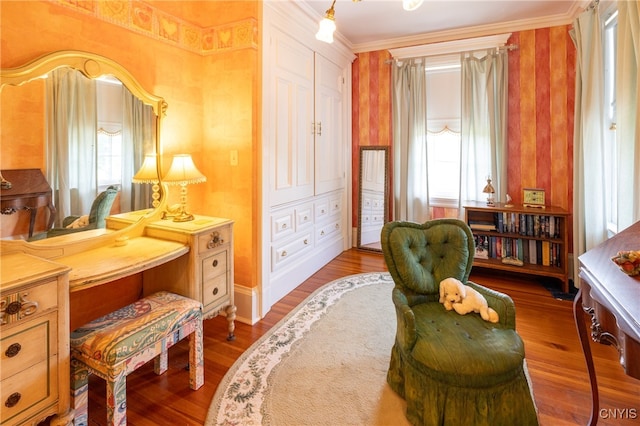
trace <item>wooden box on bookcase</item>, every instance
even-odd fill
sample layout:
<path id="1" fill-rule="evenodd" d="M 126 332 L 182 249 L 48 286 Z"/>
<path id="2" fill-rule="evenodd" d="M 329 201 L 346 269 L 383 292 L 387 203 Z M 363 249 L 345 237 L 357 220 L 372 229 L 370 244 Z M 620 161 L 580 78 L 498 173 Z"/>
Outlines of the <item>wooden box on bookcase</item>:
<path id="1" fill-rule="evenodd" d="M 562 291 L 569 292 L 568 271 L 568 211 L 558 207 L 533 208 L 520 206 L 506 207 L 501 202 L 492 207 L 480 202 L 470 202 L 465 205 L 465 220 L 472 230 L 476 244 L 476 251 L 474 259 L 474 266 L 556 278 L 562 282 Z"/>

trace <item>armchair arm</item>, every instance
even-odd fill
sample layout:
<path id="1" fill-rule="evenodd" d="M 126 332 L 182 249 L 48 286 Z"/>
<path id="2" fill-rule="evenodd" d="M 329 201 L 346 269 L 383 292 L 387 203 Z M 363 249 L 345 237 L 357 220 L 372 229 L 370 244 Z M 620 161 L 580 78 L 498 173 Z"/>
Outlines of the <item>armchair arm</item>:
<path id="1" fill-rule="evenodd" d="M 486 298 L 489 307 L 493 308 L 499 314 L 499 324 L 506 328 L 515 330 L 515 305 L 512 299 L 506 294 L 493 290 L 470 281 L 469 280 L 466 284 L 475 289 Z"/>
<path id="2" fill-rule="evenodd" d="M 401 345 L 403 350 L 408 351 L 412 349 L 417 340 L 417 336 L 415 324 L 415 318 L 414 313 L 409 304 L 407 297 L 399 287 L 394 287 L 392 294 L 392 299 L 395 306 L 397 321 L 396 341 Z"/>
<path id="3" fill-rule="evenodd" d="M 76 220 L 80 218 L 80 216 L 74 215 L 70 216 L 68 216 L 63 219 L 62 226 L 65 227 L 65 228 Z"/>

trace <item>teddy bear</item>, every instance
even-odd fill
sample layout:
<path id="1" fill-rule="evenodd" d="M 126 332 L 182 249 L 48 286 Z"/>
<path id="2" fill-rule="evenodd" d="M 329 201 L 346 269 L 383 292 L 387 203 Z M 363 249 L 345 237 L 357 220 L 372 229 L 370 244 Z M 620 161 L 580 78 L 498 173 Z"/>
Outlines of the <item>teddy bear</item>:
<path id="1" fill-rule="evenodd" d="M 443 304 L 446 310 L 455 310 L 458 314 L 463 315 L 472 312 L 479 313 L 483 320 L 495 323 L 499 322 L 499 316 L 497 312 L 488 306 L 488 304 L 484 296 L 470 286 L 465 285 L 460 281 L 454 278 L 448 278 L 440 281 L 440 295 L 439 302 Z"/>

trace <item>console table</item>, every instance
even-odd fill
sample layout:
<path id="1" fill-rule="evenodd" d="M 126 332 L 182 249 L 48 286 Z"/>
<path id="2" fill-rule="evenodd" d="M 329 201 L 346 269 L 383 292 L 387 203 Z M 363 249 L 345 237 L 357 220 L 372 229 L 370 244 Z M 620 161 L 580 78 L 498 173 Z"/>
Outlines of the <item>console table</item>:
<path id="1" fill-rule="evenodd" d="M 640 302 L 640 276 L 631 277 L 623 273 L 611 259 L 620 250 L 640 250 L 640 221 L 580 256 L 580 288 L 574 300 L 574 317 L 587 366 L 592 392 L 592 408 L 590 425 L 597 424 L 599 409 L 599 400 L 596 376 L 583 311 L 591 317 L 591 337 L 595 342 L 614 346 L 618 351 L 621 364 L 627 375 L 640 379 Z"/>
<path id="2" fill-rule="evenodd" d="M 18 212 L 24 210 L 29 212 L 28 237 L 32 237 L 36 222 L 36 218 L 38 210 L 45 207 L 49 209 L 49 217 L 46 223 L 46 229 L 50 229 L 55 219 L 56 211 L 52 199 L 52 190 L 45 178 L 40 169 L 17 169 L 13 170 L 2 170 L 2 176 L 11 183 L 11 188 L 7 189 L 0 189 L 0 200 L 1 206 L 0 210 L 2 215 L 10 215 Z"/>

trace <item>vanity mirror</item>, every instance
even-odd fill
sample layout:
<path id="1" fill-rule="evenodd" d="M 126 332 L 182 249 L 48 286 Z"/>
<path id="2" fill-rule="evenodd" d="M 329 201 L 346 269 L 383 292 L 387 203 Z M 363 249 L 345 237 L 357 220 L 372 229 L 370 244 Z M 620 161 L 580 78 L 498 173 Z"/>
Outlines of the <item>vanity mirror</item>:
<path id="1" fill-rule="evenodd" d="M 388 156 L 389 146 L 360 146 L 360 171 L 358 213 L 357 246 L 361 249 L 377 251 L 381 251 L 380 240 L 380 235 L 383 224 L 389 220 L 388 216 L 389 160 Z"/>
<path id="2" fill-rule="evenodd" d="M 112 211 L 120 213 L 151 207 L 151 186 L 132 182 L 132 177 L 140 168 L 146 155 L 154 154 L 161 159 L 160 134 L 161 122 L 167 107 L 165 100 L 146 91 L 129 71 L 114 61 L 99 55 L 78 51 L 59 51 L 40 57 L 18 68 L 1 69 L 0 74 L 0 90 L 3 111 L 12 111 L 2 116 L 3 168 L 22 169 L 42 169 L 52 191 L 57 217 L 54 227 L 61 226 L 63 218 L 69 215 L 88 214 L 95 196 L 115 182 L 119 190 L 116 207 Z M 85 149 L 82 145 L 90 147 L 78 156 L 72 156 L 66 153 Z M 110 108 L 115 105 L 120 109 L 116 114 Z M 158 176 L 162 165 L 157 161 Z M 20 167 L 3 167 L 8 164 Z"/>

